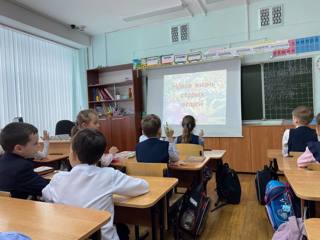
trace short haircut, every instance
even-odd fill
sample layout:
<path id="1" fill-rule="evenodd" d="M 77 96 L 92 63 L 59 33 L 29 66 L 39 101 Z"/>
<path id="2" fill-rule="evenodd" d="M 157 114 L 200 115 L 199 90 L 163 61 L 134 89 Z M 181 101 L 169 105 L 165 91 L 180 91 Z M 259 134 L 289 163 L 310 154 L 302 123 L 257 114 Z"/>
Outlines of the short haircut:
<path id="1" fill-rule="evenodd" d="M 36 134 L 38 133 L 38 129 L 34 126 L 30 124 L 26 123 L 18 122 L 14 122 L 5 126 L 2 130 L 0 136 L 0 143 L 3 149 L 7 152 L 12 153 L 16 145 L 25 145 L 30 141 L 30 137 L 32 134 Z"/>
<path id="2" fill-rule="evenodd" d="M 155 114 L 151 114 L 144 117 L 141 122 L 141 127 L 143 131 L 144 135 L 145 135 L 148 137 L 156 137 L 158 133 L 160 128 L 161 128 L 161 122 L 160 118 L 156 115 Z"/>
<path id="3" fill-rule="evenodd" d="M 297 118 L 298 118 L 301 124 L 303 124 L 308 125 L 312 120 L 314 116 L 313 112 L 312 112 L 311 108 L 304 106 L 298 106 L 292 111 L 292 115 Z"/>
<path id="4" fill-rule="evenodd" d="M 83 129 L 78 131 L 72 139 L 72 149 L 76 154 L 78 158 L 81 163 L 85 163 L 90 165 L 94 164 L 98 162 L 102 156 L 105 150 L 107 145 L 106 140 L 104 136 L 100 131 L 93 129 Z"/>

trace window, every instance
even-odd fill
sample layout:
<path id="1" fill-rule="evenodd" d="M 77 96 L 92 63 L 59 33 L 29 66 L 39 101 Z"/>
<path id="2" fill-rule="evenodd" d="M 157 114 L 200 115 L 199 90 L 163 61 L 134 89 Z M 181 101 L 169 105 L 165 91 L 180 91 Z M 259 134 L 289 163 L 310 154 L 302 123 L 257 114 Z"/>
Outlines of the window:
<path id="1" fill-rule="evenodd" d="M 72 120 L 74 88 L 73 87 L 74 76 L 79 77 L 79 66 L 76 65 L 79 63 L 79 54 L 78 50 L 74 49 L 46 40 L 21 32 L 15 30 L 0 26 L 0 128 L 2 128 L 15 117 L 19 116 L 23 117 L 24 121 L 33 124 L 39 129 L 40 135 L 42 135 L 42 130 L 47 130 L 54 136 L 55 125 L 57 121 L 64 119 Z"/>

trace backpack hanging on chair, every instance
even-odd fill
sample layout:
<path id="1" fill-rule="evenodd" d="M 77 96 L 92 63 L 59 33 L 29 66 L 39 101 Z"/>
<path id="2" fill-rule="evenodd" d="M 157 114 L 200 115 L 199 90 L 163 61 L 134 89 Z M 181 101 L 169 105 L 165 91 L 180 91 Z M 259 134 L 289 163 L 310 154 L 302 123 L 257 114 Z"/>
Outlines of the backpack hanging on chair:
<path id="1" fill-rule="evenodd" d="M 273 229 L 277 230 L 280 225 L 288 221 L 289 217 L 295 216 L 293 194 L 289 186 L 288 185 L 276 180 L 270 180 L 266 187 L 265 198 L 266 205 L 265 206 L 268 217 Z"/>
<path id="2" fill-rule="evenodd" d="M 207 195 L 205 190 L 205 186 L 206 182 L 203 182 L 197 185 L 193 184 L 190 189 L 188 189 L 184 196 L 181 204 L 179 209 L 179 213 L 177 219 L 176 230 L 176 234 L 175 239 L 196 239 L 202 233 L 204 225 L 210 205 L 211 200 Z"/>

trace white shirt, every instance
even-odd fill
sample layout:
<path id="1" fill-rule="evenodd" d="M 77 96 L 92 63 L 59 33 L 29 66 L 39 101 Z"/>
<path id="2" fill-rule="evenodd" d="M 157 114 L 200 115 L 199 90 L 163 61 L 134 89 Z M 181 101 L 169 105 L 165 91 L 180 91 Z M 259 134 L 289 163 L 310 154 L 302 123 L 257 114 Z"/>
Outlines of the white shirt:
<path id="1" fill-rule="evenodd" d="M 137 196 L 148 192 L 149 185 L 145 180 L 131 177 L 124 174 L 119 171 L 112 168 L 100 168 L 93 165 L 83 164 L 74 166 L 70 172 L 62 172 L 55 174 L 51 181 L 42 191 L 42 196 L 45 201 L 50 202 L 76 206 L 86 208 L 91 208 L 108 211 L 111 215 L 111 220 L 101 228 L 101 236 L 103 240 L 119 240 L 116 229 L 113 225 L 114 213 L 114 206 L 112 198 L 112 194 L 117 194 L 129 196 Z"/>
<path id="2" fill-rule="evenodd" d="M 288 152 L 288 145 L 289 137 L 290 129 L 286 129 L 283 135 L 282 142 L 282 153 L 284 157 L 287 157 L 289 153 Z"/>

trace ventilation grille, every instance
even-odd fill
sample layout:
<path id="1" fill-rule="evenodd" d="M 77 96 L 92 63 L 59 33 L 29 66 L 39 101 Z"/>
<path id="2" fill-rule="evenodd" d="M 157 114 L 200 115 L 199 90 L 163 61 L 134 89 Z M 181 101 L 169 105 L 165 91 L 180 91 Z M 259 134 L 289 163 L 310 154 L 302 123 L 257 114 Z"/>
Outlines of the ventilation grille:
<path id="1" fill-rule="evenodd" d="M 187 24 L 182 24 L 184 25 L 175 26 L 171 27 L 171 42 L 173 43 L 177 43 L 187 41 L 189 40 L 189 25 Z"/>
<path id="2" fill-rule="evenodd" d="M 259 24 L 260 28 L 264 28 L 272 26 L 275 26 L 283 24 L 283 6 L 281 5 L 276 5 L 278 6 L 267 7 L 259 9 Z"/>

